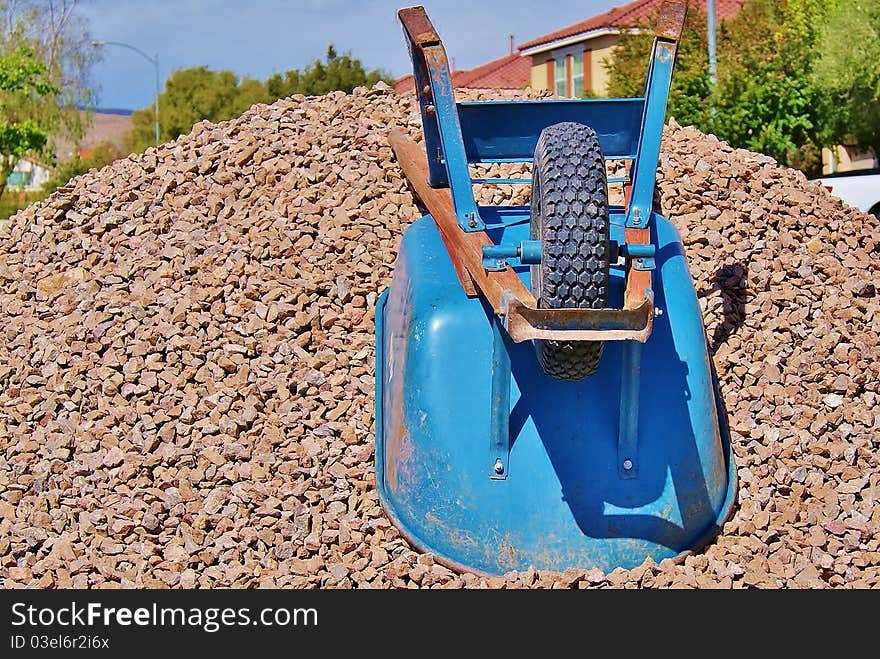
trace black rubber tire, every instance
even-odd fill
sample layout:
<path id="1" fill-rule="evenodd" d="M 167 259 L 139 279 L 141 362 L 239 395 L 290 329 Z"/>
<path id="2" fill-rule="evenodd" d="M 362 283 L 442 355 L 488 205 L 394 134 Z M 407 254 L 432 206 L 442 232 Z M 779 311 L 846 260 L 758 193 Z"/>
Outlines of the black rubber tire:
<path id="1" fill-rule="evenodd" d="M 880 202 L 873 207 L 869 210 L 869 214 L 873 215 L 875 217 L 879 220 L 880 220 Z"/>
<path id="2" fill-rule="evenodd" d="M 609 239 L 610 226 L 607 185 L 604 161 L 597 135 L 593 129 L 583 124 L 564 122 L 544 128 L 538 140 L 534 156 L 531 204 L 531 238 L 542 241 L 542 259 L 540 264 L 531 266 L 531 289 L 540 308 L 604 308 L 608 304 L 610 253 Z M 535 340 L 534 344 L 539 362 L 547 375 L 559 380 L 576 381 L 593 374 L 598 367 L 603 349 L 603 342 Z"/>

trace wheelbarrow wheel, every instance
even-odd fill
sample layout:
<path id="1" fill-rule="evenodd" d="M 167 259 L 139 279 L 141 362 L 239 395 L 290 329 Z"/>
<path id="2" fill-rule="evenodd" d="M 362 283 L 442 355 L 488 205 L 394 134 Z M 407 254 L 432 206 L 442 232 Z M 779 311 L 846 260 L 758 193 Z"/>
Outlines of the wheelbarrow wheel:
<path id="1" fill-rule="evenodd" d="M 534 156 L 531 204 L 531 238 L 542 241 L 541 263 L 531 266 L 531 289 L 540 308 L 603 308 L 607 306 L 609 285 L 609 233 L 610 229 L 607 184 L 604 161 L 597 135 L 593 129 L 583 124 L 564 122 L 544 128 L 538 140 Z M 596 372 L 603 350 L 603 342 L 536 340 L 534 344 L 539 361 L 546 374 L 560 380 L 575 382 Z"/>

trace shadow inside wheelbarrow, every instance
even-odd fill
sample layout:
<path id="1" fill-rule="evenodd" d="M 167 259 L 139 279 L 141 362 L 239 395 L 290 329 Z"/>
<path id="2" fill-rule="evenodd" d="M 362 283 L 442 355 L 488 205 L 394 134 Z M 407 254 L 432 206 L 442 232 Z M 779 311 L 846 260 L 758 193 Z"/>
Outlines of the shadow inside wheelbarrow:
<path id="1" fill-rule="evenodd" d="M 382 298 L 377 314 L 377 412 L 377 483 L 383 506 L 408 539 L 450 566 L 496 574 L 533 567 L 547 570 L 636 568 L 649 556 L 657 562 L 700 547 L 712 537 L 733 507 L 736 477 L 729 459 L 729 437 L 706 343 L 699 305 L 677 233 L 669 221 L 657 216 L 652 241 L 659 245 L 652 286 L 658 310 L 653 333 L 642 349 L 637 453 L 633 454 L 635 478 L 621 478 L 618 444 L 623 343 L 607 342 L 597 373 L 577 383 L 561 382 L 544 375 L 531 342 L 516 344 L 502 332 L 511 363 L 508 466 L 503 478 L 494 478 L 497 450 L 487 442 L 492 423 L 494 312 L 485 299 L 467 297 L 442 249 L 440 235 L 429 217 L 415 223 L 405 235 L 390 292 Z M 525 239 L 529 227 L 512 216 L 508 224 L 492 230 L 510 232 L 508 243 Z M 612 306 L 622 303 L 623 270 L 612 268 Z M 529 268 L 520 268 L 519 275 L 528 287 Z"/>
<path id="2" fill-rule="evenodd" d="M 510 414 L 510 440 L 513 444 L 529 424 L 533 424 L 557 475 L 561 488 L 561 496 L 584 535 L 596 538 L 642 539 L 679 552 L 694 548 L 695 538 L 708 537 L 718 530 L 714 523 L 707 527 L 707 520 L 715 520 L 727 474 L 704 474 L 705 452 L 719 448 L 719 427 L 694 428 L 691 417 L 692 395 L 687 361 L 681 359 L 668 312 L 655 318 L 652 335 L 643 348 L 636 478 L 622 479 L 618 472 L 617 427 L 622 351 L 619 343 L 607 342 L 598 372 L 586 380 L 572 383 L 552 380 L 542 373 L 531 343 L 508 344 L 514 380 L 520 394 Z M 661 309 L 669 309 L 661 284 L 655 291 L 655 305 Z M 681 255 L 679 246 L 667 245 L 667 254 L 658 254 L 658 261 Z M 584 410 L 583 418 L 572 416 L 570 410 Z M 567 418 L 560 417 L 559 410 L 569 410 Z M 714 396 L 714 385 L 704 395 Z M 603 401 L 603 409 L 597 409 L 596 401 Z M 707 483 L 716 485 L 711 494 Z"/>

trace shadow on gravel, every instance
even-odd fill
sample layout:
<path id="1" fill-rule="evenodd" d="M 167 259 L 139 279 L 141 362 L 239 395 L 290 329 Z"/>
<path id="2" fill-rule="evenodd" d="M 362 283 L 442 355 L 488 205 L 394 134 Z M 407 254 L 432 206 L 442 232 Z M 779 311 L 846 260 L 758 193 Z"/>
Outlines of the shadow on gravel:
<path id="1" fill-rule="evenodd" d="M 714 276 L 710 287 L 697 293 L 699 298 L 707 297 L 718 290 L 721 294 L 723 307 L 722 308 L 723 320 L 715 329 L 709 343 L 709 349 L 710 355 L 714 355 L 718 348 L 743 326 L 746 316 L 745 307 L 746 295 L 748 287 L 748 270 L 743 264 L 726 264 L 719 269 Z"/>

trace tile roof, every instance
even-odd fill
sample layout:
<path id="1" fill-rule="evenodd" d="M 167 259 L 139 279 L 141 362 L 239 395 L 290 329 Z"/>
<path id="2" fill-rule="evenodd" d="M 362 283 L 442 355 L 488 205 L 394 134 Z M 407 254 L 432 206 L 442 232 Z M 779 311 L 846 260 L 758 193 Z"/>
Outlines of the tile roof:
<path id="1" fill-rule="evenodd" d="M 458 70 L 452 72 L 453 86 L 457 88 L 469 88 L 520 89 L 529 85 L 531 80 L 531 67 L 530 58 L 515 53 L 492 61 L 469 70 Z M 414 90 L 413 76 L 409 74 L 395 81 L 395 92 L 404 93 Z"/>
<path id="2" fill-rule="evenodd" d="M 664 0 L 636 0 L 625 5 L 615 7 L 604 13 L 573 24 L 519 45 L 519 49 L 523 50 L 547 44 L 583 33 L 604 28 L 627 28 L 636 27 L 655 17 L 659 10 Z M 731 17 L 737 13 L 745 0 L 717 0 L 716 5 L 716 16 L 720 21 Z M 699 2 L 699 8 L 704 11 L 705 2 Z M 696 4 L 691 0 L 690 5 Z"/>
<path id="3" fill-rule="evenodd" d="M 515 53 L 463 72 L 458 83 L 459 87 L 476 88 L 520 89 L 528 86 L 531 81 L 531 59 Z"/>

